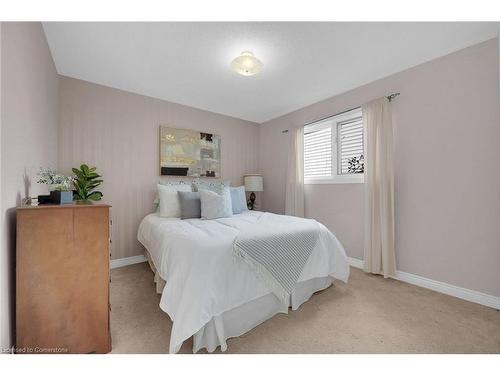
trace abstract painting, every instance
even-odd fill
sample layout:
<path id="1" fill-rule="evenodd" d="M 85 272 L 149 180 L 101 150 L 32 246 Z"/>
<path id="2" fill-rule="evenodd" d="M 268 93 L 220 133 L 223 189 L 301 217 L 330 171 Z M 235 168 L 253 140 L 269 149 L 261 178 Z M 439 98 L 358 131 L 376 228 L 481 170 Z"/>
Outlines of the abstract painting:
<path id="1" fill-rule="evenodd" d="M 202 132 L 194 130 L 173 128 L 165 126 L 160 126 L 160 174 L 164 176 L 207 177 L 221 178 L 221 136 Z"/>

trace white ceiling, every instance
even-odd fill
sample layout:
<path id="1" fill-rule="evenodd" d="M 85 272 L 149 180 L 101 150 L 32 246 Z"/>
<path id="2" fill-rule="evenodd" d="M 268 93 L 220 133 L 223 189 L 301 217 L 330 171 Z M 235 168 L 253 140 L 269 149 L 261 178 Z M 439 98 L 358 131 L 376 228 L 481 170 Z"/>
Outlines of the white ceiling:
<path id="1" fill-rule="evenodd" d="M 46 22 L 44 27 L 52 54 L 59 74 L 232 116 L 260 123 L 329 97 L 468 46 L 496 37 L 499 23 L 269 23 L 171 23 L 58 23 Z M 229 62 L 243 50 L 252 50 L 264 64 L 264 70 L 256 76 L 248 77 L 238 75 L 230 69 Z"/>

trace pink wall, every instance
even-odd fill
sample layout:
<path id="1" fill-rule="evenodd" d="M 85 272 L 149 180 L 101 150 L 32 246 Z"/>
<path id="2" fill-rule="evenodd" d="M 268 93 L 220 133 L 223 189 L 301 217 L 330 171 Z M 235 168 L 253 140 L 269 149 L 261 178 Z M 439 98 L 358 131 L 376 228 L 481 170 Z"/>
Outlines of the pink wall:
<path id="1" fill-rule="evenodd" d="M 500 167 L 500 118 L 498 108 L 498 47 L 495 39 L 465 49 L 388 77 L 267 122 L 260 126 L 260 168 L 264 174 L 265 188 L 263 195 L 264 210 L 280 213 L 284 211 L 285 172 L 287 153 L 287 136 L 282 130 L 301 126 L 307 122 L 358 106 L 372 99 L 396 92 L 402 93 L 393 103 L 393 113 L 395 144 L 395 193 L 397 265 L 399 270 L 494 295 L 500 295 L 500 220 L 499 215 Z M 334 232 L 343 243 L 349 256 L 363 258 L 363 184 L 339 184 L 334 185 L 306 185 L 306 215 L 322 222 Z"/>
<path id="2" fill-rule="evenodd" d="M 194 129 L 211 132 L 222 136 L 222 179 L 231 181 L 233 185 L 241 184 L 243 174 L 257 171 L 258 161 L 258 140 L 259 132 L 257 124 L 197 109 L 61 76 L 60 89 L 59 166 L 62 171 L 69 172 L 71 167 L 79 165 L 84 162 L 96 166 L 105 179 L 102 188 L 104 195 L 104 201 L 112 205 L 113 228 L 112 237 L 112 259 L 142 254 L 142 250 L 136 238 L 139 224 L 142 218 L 152 211 L 152 205 L 156 192 L 156 185 L 160 179 L 159 172 L 159 124 L 167 124 L 173 127 Z"/>
<path id="3" fill-rule="evenodd" d="M 2 26 L 1 39 L 1 120 L 2 124 L 1 145 L 1 202 L 2 234 L 0 271 L 1 313 L 1 348 L 9 348 L 12 341 L 11 327 L 13 312 L 13 262 L 15 251 L 15 208 L 25 196 L 34 196 L 47 192 L 46 187 L 36 184 L 35 176 L 40 166 L 57 167 L 58 82 L 58 78 L 42 27 L 40 23 L 13 23 L 3 22 Z"/>

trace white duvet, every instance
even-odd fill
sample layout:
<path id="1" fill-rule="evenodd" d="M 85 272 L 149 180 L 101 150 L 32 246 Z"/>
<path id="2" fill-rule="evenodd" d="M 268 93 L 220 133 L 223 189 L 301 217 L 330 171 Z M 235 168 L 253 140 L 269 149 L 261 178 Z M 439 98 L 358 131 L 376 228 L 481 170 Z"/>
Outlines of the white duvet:
<path id="1" fill-rule="evenodd" d="M 215 316 L 272 292 L 246 263 L 233 255 L 233 242 L 240 231 L 247 232 L 259 225 L 273 226 L 273 223 L 299 220 L 294 217 L 254 211 L 248 211 L 229 218 L 211 220 L 193 219 L 186 220 L 162 218 L 157 214 L 151 214 L 145 217 L 139 226 L 138 239 L 149 251 L 155 266 L 160 275 L 166 282 L 159 305 L 170 317 L 173 323 L 170 341 L 170 353 L 177 353 L 183 342 L 194 334 Z M 313 278 L 331 276 L 336 279 L 346 282 L 349 275 L 349 268 L 345 252 L 341 244 L 327 228 L 320 224 L 320 236 L 312 253 L 304 268 L 298 281 L 305 281 Z"/>

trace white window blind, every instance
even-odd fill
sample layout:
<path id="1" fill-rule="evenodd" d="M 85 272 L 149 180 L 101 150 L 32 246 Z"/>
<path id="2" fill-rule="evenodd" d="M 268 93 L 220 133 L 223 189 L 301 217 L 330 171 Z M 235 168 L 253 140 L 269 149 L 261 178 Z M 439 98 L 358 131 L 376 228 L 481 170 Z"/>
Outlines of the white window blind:
<path id="1" fill-rule="evenodd" d="M 342 174 L 363 173 L 363 169 L 353 158 L 359 160 L 363 158 L 364 147 L 363 144 L 363 124 L 362 117 L 358 117 L 342 122 L 338 123 L 337 129 L 338 131 L 338 174 Z M 351 166 L 349 163 L 351 160 Z"/>
<path id="2" fill-rule="evenodd" d="M 317 130 L 308 132 L 304 134 L 304 178 L 332 177 L 332 130 L 331 125 Z"/>
<path id="3" fill-rule="evenodd" d="M 363 182 L 364 164 L 363 124 L 361 108 L 352 110 L 306 125 L 304 129 L 304 183 L 338 183 Z"/>

